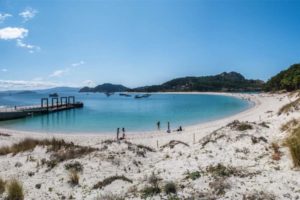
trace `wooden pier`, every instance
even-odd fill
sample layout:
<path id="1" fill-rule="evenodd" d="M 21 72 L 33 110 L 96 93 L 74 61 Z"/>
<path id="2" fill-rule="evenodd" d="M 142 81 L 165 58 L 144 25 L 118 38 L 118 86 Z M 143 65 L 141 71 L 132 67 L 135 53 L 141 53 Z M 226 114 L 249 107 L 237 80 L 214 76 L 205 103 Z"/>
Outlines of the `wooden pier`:
<path id="1" fill-rule="evenodd" d="M 67 110 L 79 108 L 81 108 L 85 105 L 81 102 L 75 102 L 75 98 L 74 96 L 70 96 L 68 97 L 60 97 L 60 102 L 58 97 L 55 97 L 51 98 L 51 104 L 49 104 L 49 99 L 47 98 L 42 98 L 41 100 L 41 104 L 39 105 L 25 106 L 18 106 L 7 108 L 0 109 L 0 121 L 15 119 L 20 118 L 24 118 L 30 116 L 40 115 L 45 114 Z"/>

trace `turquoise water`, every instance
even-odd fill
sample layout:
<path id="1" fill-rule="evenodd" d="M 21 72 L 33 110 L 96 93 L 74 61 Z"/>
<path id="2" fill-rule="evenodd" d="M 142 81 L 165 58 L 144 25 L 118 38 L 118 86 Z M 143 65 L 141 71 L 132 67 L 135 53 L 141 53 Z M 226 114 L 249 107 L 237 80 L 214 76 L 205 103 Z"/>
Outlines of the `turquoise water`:
<path id="1" fill-rule="evenodd" d="M 171 129 L 176 129 L 180 125 L 184 127 L 198 123 L 210 121 L 232 115 L 245 110 L 251 106 L 247 101 L 232 97 L 215 95 L 197 94 L 152 94 L 149 98 L 137 99 L 130 97 L 124 97 L 117 94 L 107 97 L 103 94 L 97 93 L 93 94 L 73 93 L 59 94 L 62 96 L 76 95 L 76 100 L 84 102 L 84 108 L 64 111 L 47 115 L 36 116 L 27 118 L 0 122 L 0 127 L 10 129 L 30 131 L 48 132 L 81 133 L 99 133 L 108 132 L 115 133 L 117 127 L 125 127 L 127 132 L 144 131 L 156 130 L 156 122 L 160 120 L 162 129 L 166 129 L 168 120 L 171 125 Z M 0 106 L 28 105 L 39 104 L 41 97 L 47 97 L 47 94 L 37 93 L 35 94 L 15 94 L 11 95 L 5 94 L 0 94 Z"/>

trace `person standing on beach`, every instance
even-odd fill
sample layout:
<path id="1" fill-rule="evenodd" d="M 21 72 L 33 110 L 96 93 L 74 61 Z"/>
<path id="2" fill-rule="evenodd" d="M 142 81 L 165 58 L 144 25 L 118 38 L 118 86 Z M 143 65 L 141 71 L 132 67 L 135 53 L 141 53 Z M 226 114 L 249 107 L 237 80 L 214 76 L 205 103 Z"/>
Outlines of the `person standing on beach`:
<path id="1" fill-rule="evenodd" d="M 157 124 L 157 129 L 160 130 L 160 121 L 158 121 Z"/>
<path id="2" fill-rule="evenodd" d="M 123 126 L 122 130 L 123 134 L 122 139 L 125 139 L 125 128 Z"/>
<path id="3" fill-rule="evenodd" d="M 119 140 L 119 136 L 120 128 L 117 128 L 117 140 Z"/>
<path id="4" fill-rule="evenodd" d="M 170 133 L 171 132 L 170 127 L 170 122 L 168 122 L 168 126 L 167 133 Z"/>

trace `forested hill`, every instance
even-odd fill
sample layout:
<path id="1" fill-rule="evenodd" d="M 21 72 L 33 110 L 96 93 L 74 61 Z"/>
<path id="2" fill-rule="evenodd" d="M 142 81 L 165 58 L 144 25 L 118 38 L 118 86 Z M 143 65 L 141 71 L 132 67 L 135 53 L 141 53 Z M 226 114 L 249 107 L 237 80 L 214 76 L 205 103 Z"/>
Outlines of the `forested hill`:
<path id="1" fill-rule="evenodd" d="M 250 80 L 246 79 L 240 74 L 236 72 L 231 72 L 229 73 L 225 72 L 214 76 L 190 77 L 178 78 L 164 83 L 160 85 L 147 86 L 143 87 L 135 88 L 129 91 L 138 92 L 148 92 L 171 91 L 210 91 L 217 92 L 215 91 L 232 92 L 260 91 L 263 88 L 264 82 L 260 80 Z"/>
<path id="2" fill-rule="evenodd" d="M 111 92 L 121 92 L 129 90 L 130 89 L 122 85 L 117 85 L 108 83 L 104 83 L 106 84 L 99 85 L 93 88 L 89 87 L 85 87 L 79 90 L 79 92 L 104 92 L 102 93 Z"/>
<path id="3" fill-rule="evenodd" d="M 282 71 L 276 75 L 274 76 L 269 80 L 267 82 L 265 85 L 265 90 L 268 91 L 277 91 L 282 90 L 291 91 L 295 90 L 300 89 L 300 64 L 294 64 L 287 69 Z"/>

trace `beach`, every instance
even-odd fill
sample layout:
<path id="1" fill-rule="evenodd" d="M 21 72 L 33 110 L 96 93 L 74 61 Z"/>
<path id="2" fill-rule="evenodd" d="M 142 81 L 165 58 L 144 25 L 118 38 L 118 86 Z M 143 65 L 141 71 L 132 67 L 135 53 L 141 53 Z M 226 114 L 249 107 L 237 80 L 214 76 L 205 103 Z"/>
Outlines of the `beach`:
<path id="1" fill-rule="evenodd" d="M 149 178 L 154 173 L 159 179 L 159 187 L 163 188 L 166 183 L 171 182 L 175 183 L 177 190 L 178 199 L 250 199 L 254 196 L 264 199 L 299 199 L 300 177 L 299 172 L 294 167 L 287 148 L 283 144 L 286 133 L 281 131 L 280 127 L 289 120 L 300 117 L 299 111 L 280 115 L 276 114 L 280 108 L 296 98 L 287 93 L 281 94 L 259 93 L 248 94 L 244 93 L 207 93 L 217 95 L 227 95 L 245 99 L 254 105 L 248 109 L 235 115 L 213 121 L 184 127 L 182 132 L 173 131 L 169 134 L 164 130 L 139 133 L 128 133 L 125 141 L 115 141 L 116 136 L 111 134 L 70 134 L 50 133 L 46 134 L 0 129 L 0 132 L 11 136 L 0 136 L 0 147 L 8 146 L 28 138 L 32 138 L 40 140 L 56 138 L 81 146 L 95 148 L 91 153 L 58 162 L 52 169 L 42 164 L 42 159 L 51 160 L 53 156 L 45 146 L 37 146 L 31 151 L 22 152 L 15 155 L 11 154 L 0 156 L 0 177 L 5 180 L 13 178 L 18 179 L 23 185 L 26 199 L 118 199 L 142 199 L 143 188 L 149 185 Z M 79 184 L 74 186 L 68 182 L 69 172 L 64 165 L 76 162 L 80 162 L 84 169 L 79 172 Z M 111 176 L 126 176 L 131 181 L 116 180 L 100 188 L 94 188 L 95 184 Z M 233 172 L 225 176 L 212 174 L 216 166 L 228 168 Z M 273 151 L 271 146 L 278 143 L 281 156 L 277 161 L 272 158 Z M 251 129 L 240 131 L 234 129 L 235 125 L 241 122 L 248 123 Z M 171 196 L 162 190 L 162 192 L 147 199 L 167 199 Z M 194 173 L 199 173 L 199 177 L 189 177 Z"/>

